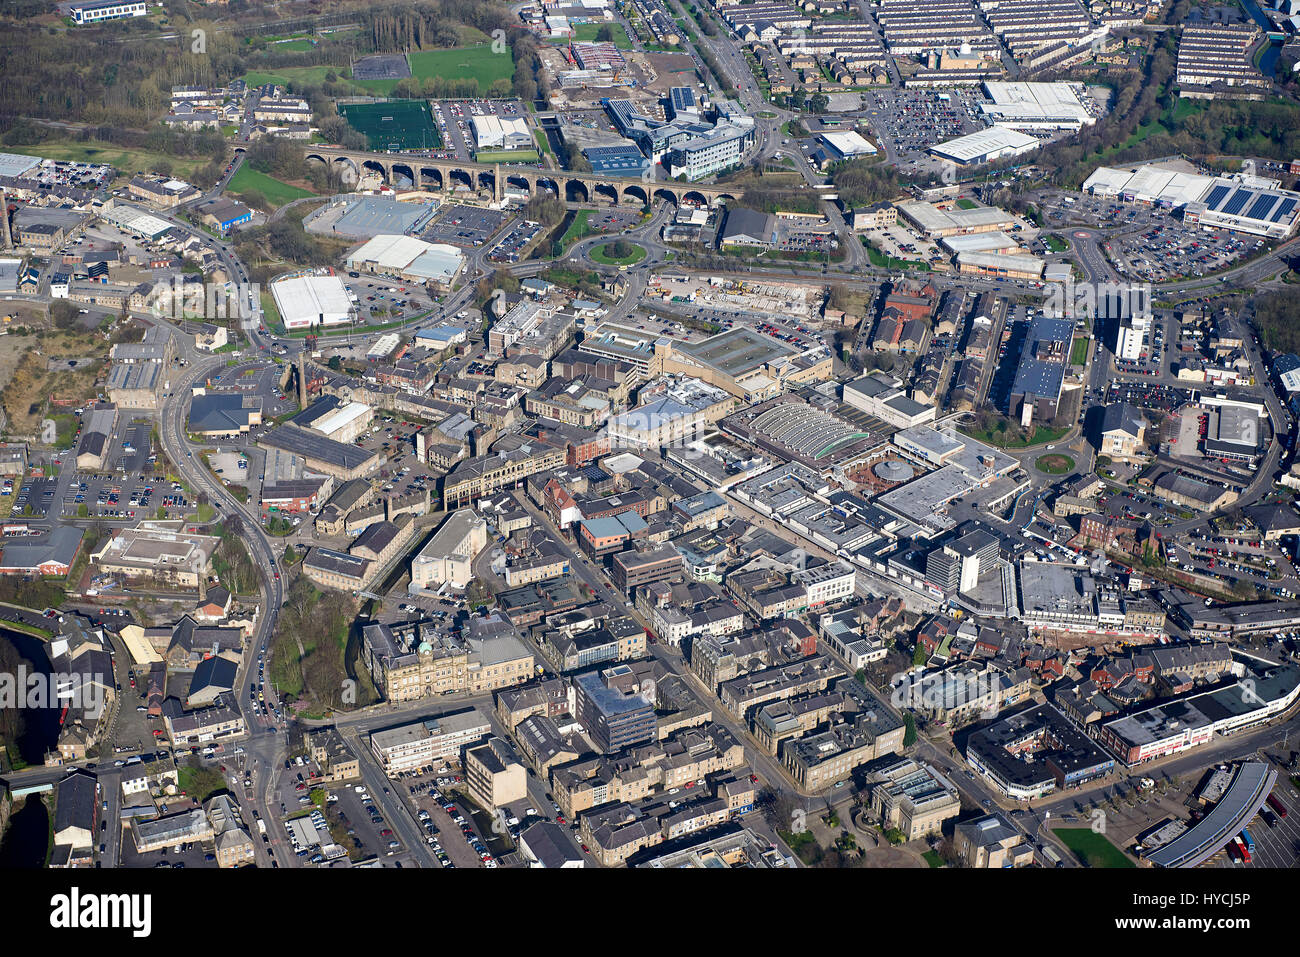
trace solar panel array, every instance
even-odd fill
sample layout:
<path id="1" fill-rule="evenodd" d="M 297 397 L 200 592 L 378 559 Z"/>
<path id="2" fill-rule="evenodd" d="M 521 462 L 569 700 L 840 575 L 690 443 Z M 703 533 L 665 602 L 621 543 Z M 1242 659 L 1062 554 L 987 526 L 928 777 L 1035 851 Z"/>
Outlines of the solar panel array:
<path id="1" fill-rule="evenodd" d="M 1211 188 L 1203 201 L 1208 211 L 1250 222 L 1259 227 L 1286 223 L 1293 217 L 1300 199 L 1293 194 L 1282 190 L 1219 183 Z"/>

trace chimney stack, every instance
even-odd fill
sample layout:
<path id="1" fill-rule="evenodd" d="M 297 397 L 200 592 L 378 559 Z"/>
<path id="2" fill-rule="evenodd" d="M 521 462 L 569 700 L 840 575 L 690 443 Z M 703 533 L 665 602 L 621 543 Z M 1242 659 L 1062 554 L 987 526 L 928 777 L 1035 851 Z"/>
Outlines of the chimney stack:
<path id="1" fill-rule="evenodd" d="M 13 246 L 8 213 L 7 197 L 4 190 L 0 187 L 0 240 L 3 250 L 7 251 L 12 250 Z"/>
<path id="2" fill-rule="evenodd" d="M 305 354 L 306 350 L 304 345 L 304 349 L 299 354 L 298 368 L 299 400 L 301 409 L 307 408 L 307 384 L 305 376 Z"/>

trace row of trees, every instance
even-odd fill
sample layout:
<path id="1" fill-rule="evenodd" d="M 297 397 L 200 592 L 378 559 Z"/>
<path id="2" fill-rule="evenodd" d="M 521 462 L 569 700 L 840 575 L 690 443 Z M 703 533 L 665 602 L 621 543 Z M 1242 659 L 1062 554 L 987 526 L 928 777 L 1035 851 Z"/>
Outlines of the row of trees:
<path id="1" fill-rule="evenodd" d="M 239 536 L 243 525 L 233 516 L 225 521 L 220 530 L 221 540 L 212 558 L 213 568 L 221 582 L 232 594 L 241 595 L 249 594 L 256 590 L 260 574 L 250 557 L 245 544 Z"/>
<path id="2" fill-rule="evenodd" d="M 506 30 L 516 24 L 504 6 L 489 0 L 424 0 L 406 7 L 389 7 L 379 11 L 371 11 L 366 16 L 365 32 L 375 52 L 401 52 L 459 45 L 462 41 L 459 24 L 491 36 L 495 30 Z"/>

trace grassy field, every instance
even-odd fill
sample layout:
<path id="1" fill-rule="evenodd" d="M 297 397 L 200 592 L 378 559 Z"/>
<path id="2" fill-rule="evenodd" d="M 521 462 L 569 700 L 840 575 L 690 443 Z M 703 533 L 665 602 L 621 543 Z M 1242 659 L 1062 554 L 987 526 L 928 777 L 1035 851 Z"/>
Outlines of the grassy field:
<path id="1" fill-rule="evenodd" d="M 956 205 L 961 209 L 966 210 L 977 208 L 977 204 L 972 200 L 965 198 L 961 198 L 956 201 Z"/>
<path id="2" fill-rule="evenodd" d="M 537 163 L 540 158 L 537 150 L 489 150 L 479 151 L 475 154 L 477 163 Z"/>
<path id="3" fill-rule="evenodd" d="M 58 160 L 111 165 L 120 172 L 128 174 L 148 171 L 154 163 L 164 161 L 170 164 L 173 175 L 187 178 L 206 163 L 206 159 L 176 157 L 144 150 L 131 149 L 97 141 L 79 142 L 67 142 L 51 141 L 32 146 L 4 147 L 6 151 L 23 155 L 36 156 Z"/>
<path id="4" fill-rule="evenodd" d="M 538 129 L 534 131 L 534 137 L 541 152 L 546 155 L 554 155 L 544 130 Z"/>
<path id="5" fill-rule="evenodd" d="M 573 39 L 582 42 L 593 42 L 597 41 L 597 35 L 604 24 L 593 23 L 573 25 Z M 614 34 L 613 43 L 620 49 L 626 50 L 632 47 L 631 41 L 623 27 L 618 24 L 610 24 Z"/>
<path id="6" fill-rule="evenodd" d="M 494 53 L 490 44 L 476 46 L 415 52 L 408 55 L 412 75 L 422 81 L 430 77 L 462 78 L 469 77 L 478 81 L 480 93 L 486 93 L 493 82 L 499 79 L 510 79 L 514 72 L 513 56 L 508 47 L 505 53 Z"/>
<path id="7" fill-rule="evenodd" d="M 339 66 L 317 65 L 318 66 L 282 67 L 269 72 L 253 71 L 245 74 L 243 78 L 249 86 L 261 85 L 272 83 L 283 86 L 295 83 L 308 83 L 320 85 L 326 83 L 326 75 L 331 72 L 341 76 L 343 68 Z"/>
<path id="8" fill-rule="evenodd" d="M 1083 860 L 1088 867 L 1099 868 L 1131 868 L 1137 866 L 1103 835 L 1096 833 L 1089 828 L 1062 828 L 1053 831 L 1071 850 Z"/>
<path id="9" fill-rule="evenodd" d="M 243 79 L 251 86 L 271 83 L 287 87 L 295 84 L 322 85 L 328 82 L 327 76 L 331 71 L 337 76 L 337 82 L 351 87 L 352 91 L 359 95 L 389 96 L 399 81 L 395 79 L 356 80 L 346 77 L 347 67 L 341 64 L 328 65 L 293 67 L 282 67 L 267 71 L 254 71 L 244 74 Z"/>
<path id="10" fill-rule="evenodd" d="M 282 319 L 271 293 L 264 291 L 259 298 L 263 314 L 263 321 L 267 328 L 278 332 L 283 330 Z"/>
<path id="11" fill-rule="evenodd" d="M 297 199 L 312 196 L 311 192 L 275 179 L 266 174 L 256 171 L 243 164 L 231 178 L 228 187 L 229 192 L 250 196 L 260 196 L 270 206 L 277 207 Z"/>
<path id="12" fill-rule="evenodd" d="M 298 38 L 294 39 L 275 43 L 271 46 L 277 51 L 300 52 L 306 52 L 312 50 L 315 44 L 310 38 Z"/>
<path id="13" fill-rule="evenodd" d="M 1070 248 L 1068 241 L 1058 236 L 1048 234 L 1042 237 L 1044 241 L 1052 252 L 1062 252 L 1066 251 Z"/>

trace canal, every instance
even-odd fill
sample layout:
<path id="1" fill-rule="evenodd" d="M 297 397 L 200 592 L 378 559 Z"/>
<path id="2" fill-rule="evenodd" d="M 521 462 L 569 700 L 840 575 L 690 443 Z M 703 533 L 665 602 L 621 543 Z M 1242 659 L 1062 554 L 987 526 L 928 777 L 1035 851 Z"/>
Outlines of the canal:
<path id="1" fill-rule="evenodd" d="M 1259 68 L 1265 76 L 1274 77 L 1276 72 L 1277 63 L 1281 50 L 1281 43 L 1277 41 L 1271 41 L 1259 59 Z M 1256 0 L 1241 0 L 1244 9 L 1266 34 L 1276 30 L 1260 9 Z"/>

